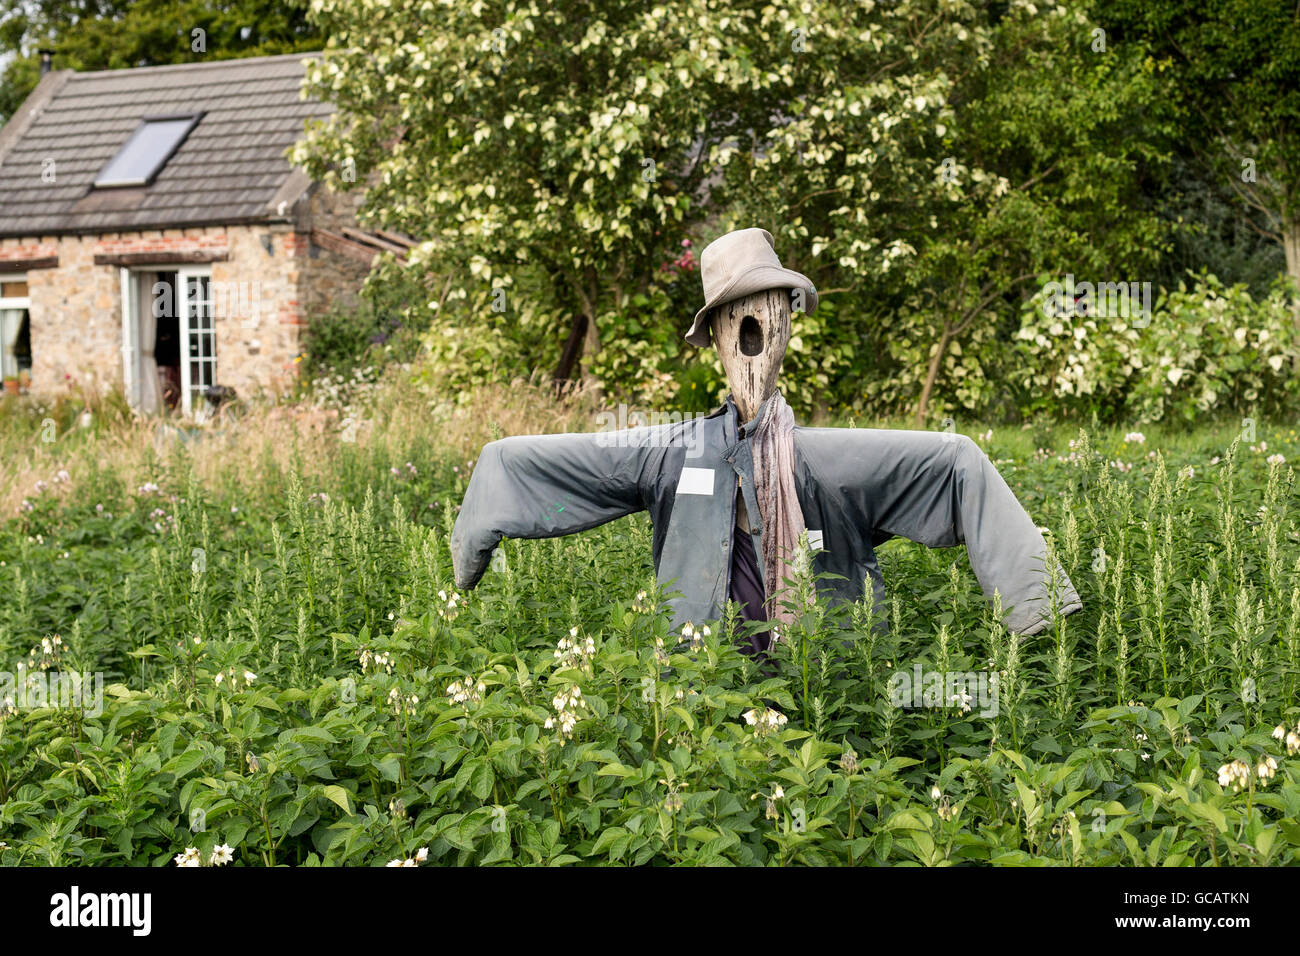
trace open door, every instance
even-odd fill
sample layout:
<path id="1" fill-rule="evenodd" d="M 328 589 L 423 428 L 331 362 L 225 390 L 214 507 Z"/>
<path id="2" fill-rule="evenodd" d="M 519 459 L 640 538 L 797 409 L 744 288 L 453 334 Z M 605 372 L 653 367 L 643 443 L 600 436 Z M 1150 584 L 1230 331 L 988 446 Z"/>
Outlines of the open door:
<path id="1" fill-rule="evenodd" d="M 205 271 L 183 269 L 178 271 L 178 289 L 182 291 L 180 342 L 182 408 L 185 414 L 204 416 L 207 412 L 206 392 L 208 388 L 216 383 L 216 347 L 210 274 Z"/>
<path id="2" fill-rule="evenodd" d="M 123 324 L 123 382 L 129 404 L 142 414 L 156 414 L 178 408 L 183 414 L 201 417 L 207 413 L 206 391 L 215 381 L 215 334 L 210 276 L 208 271 L 190 268 L 143 270 L 121 269 Z"/>
<path id="3" fill-rule="evenodd" d="M 133 409 L 140 410 L 141 403 L 139 365 L 139 326 L 138 317 L 141 306 L 141 298 L 137 275 L 124 266 L 120 271 L 122 332 L 123 386 L 128 405 Z"/>

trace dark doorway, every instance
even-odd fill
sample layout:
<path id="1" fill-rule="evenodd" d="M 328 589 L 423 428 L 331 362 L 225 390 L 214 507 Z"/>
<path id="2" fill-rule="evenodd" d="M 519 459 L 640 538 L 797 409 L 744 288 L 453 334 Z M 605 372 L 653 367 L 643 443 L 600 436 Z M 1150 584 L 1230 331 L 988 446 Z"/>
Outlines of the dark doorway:
<path id="1" fill-rule="evenodd" d="M 153 275 L 154 283 L 153 288 L 159 292 L 153 298 L 156 321 L 156 335 L 154 353 L 164 402 L 168 409 L 175 410 L 181 402 L 181 358 L 179 317 L 183 291 L 179 287 L 178 275 L 174 272 L 158 272 Z"/>
<path id="2" fill-rule="evenodd" d="M 30 310 L 23 314 L 20 329 L 14 350 L 20 380 L 29 379 L 32 366 L 32 358 L 30 332 Z"/>

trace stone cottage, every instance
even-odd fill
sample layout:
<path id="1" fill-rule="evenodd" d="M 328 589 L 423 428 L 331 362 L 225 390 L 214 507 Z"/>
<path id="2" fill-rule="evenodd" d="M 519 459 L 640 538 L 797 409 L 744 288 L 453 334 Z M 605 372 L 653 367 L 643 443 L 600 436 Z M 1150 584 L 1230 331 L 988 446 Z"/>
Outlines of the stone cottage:
<path id="1" fill-rule="evenodd" d="M 231 387 L 242 396 L 283 387 L 294 373 L 304 325 L 314 313 L 354 298 L 373 258 L 385 249 L 401 255 L 410 245 L 400 236 L 356 229 L 357 194 L 333 194 L 290 165 L 285 152 L 303 131 L 305 120 L 330 113 L 330 105 L 299 98 L 307 54 L 97 72 L 50 71 L 0 133 L 0 364 L 8 391 L 52 392 L 75 382 L 100 389 L 121 384 L 131 405 L 144 413 L 202 411 L 211 386 Z"/>

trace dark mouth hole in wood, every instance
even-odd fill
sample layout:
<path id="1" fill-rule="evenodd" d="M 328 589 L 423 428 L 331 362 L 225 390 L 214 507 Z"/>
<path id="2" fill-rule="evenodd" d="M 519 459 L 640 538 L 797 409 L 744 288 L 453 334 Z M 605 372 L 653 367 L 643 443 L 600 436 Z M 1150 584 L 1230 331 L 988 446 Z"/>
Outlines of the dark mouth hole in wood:
<path id="1" fill-rule="evenodd" d="M 753 315 L 746 315 L 742 320 L 739 331 L 740 351 L 747 356 L 754 356 L 760 354 L 763 349 L 763 334 L 760 324 Z"/>

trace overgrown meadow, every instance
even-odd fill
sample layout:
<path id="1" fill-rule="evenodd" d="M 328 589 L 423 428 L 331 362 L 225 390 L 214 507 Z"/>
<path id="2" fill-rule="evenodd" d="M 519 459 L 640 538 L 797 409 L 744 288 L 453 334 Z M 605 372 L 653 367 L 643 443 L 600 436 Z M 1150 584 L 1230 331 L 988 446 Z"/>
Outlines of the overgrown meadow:
<path id="1" fill-rule="evenodd" d="M 18 406 L 5 412 L 7 513 L 0 527 L 0 667 L 9 674 L 0 721 L 0 865 L 762 864 L 1275 865 L 1300 862 L 1300 548 L 1289 459 L 1300 453 L 1293 430 L 1261 423 L 1243 439 L 1236 422 L 1190 434 L 971 429 L 1053 543 L 1086 608 L 1022 643 L 1004 631 L 974 582 L 964 553 L 892 541 L 880 550 L 890 600 L 882 607 L 812 605 L 762 668 L 733 648 L 735 621 L 697 622 L 688 633 L 670 633 L 650 561 L 650 526 L 644 514 L 566 539 L 505 542 L 476 591 L 455 591 L 446 540 L 481 441 L 512 431 L 591 426 L 589 416 L 529 400 L 518 390 L 466 412 L 419 395 L 341 415 L 289 405 L 189 432 L 134 425 L 118 409 Z M 96 701 L 41 698 L 52 674 L 102 675 Z M 900 697 L 901 674 L 978 675 L 966 684 Z"/>

